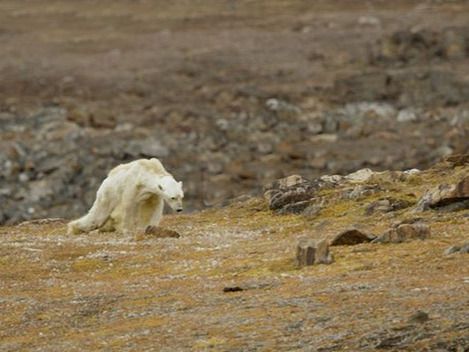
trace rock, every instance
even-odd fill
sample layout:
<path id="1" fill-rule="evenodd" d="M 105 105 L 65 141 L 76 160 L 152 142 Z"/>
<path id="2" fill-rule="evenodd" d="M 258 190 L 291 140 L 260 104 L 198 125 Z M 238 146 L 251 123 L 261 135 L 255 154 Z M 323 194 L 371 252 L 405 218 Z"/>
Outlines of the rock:
<path id="1" fill-rule="evenodd" d="M 461 203 L 463 209 L 469 208 L 469 176 L 467 176 L 455 184 L 447 185 L 449 184 L 442 184 L 437 187 L 426 192 L 417 203 L 415 211 L 423 211 L 431 209 L 436 209 L 446 207 L 454 203 Z M 454 207 L 448 210 L 455 210 Z M 458 211 L 461 208 L 455 207 Z"/>
<path id="2" fill-rule="evenodd" d="M 448 163 L 449 164 L 453 167 L 468 165 L 469 165 L 469 154 L 454 154 L 456 155 L 451 155 L 444 158 L 444 162 Z"/>
<path id="3" fill-rule="evenodd" d="M 405 340 L 407 336 L 405 335 L 398 335 L 394 336 L 386 337 L 378 341 L 378 343 L 373 347 L 376 349 L 389 349 L 397 347 Z"/>
<path id="4" fill-rule="evenodd" d="M 269 208 L 281 214 L 292 213 L 300 213 L 312 206 L 321 201 L 316 195 L 317 191 L 323 188 L 330 187 L 330 184 L 319 179 L 309 181 L 297 176 L 291 176 L 288 178 L 282 179 L 271 184 L 265 187 L 266 190 L 264 194 L 265 199 L 269 202 Z"/>
<path id="5" fill-rule="evenodd" d="M 315 135 L 310 137 L 310 142 L 313 143 L 335 143 L 338 139 L 338 135 L 336 134 L 332 134 L 328 133 L 330 134 L 321 134 Z"/>
<path id="6" fill-rule="evenodd" d="M 406 200 L 398 199 L 387 197 L 388 198 L 378 200 L 368 204 L 365 210 L 365 215 L 370 215 L 377 212 L 381 212 L 384 213 L 398 210 L 403 209 L 410 207 L 412 203 Z"/>
<path id="7" fill-rule="evenodd" d="M 429 320 L 429 316 L 426 312 L 418 310 L 418 311 L 410 316 L 408 320 L 409 323 L 423 323 L 428 321 Z"/>
<path id="8" fill-rule="evenodd" d="M 390 35 L 379 40 L 372 53 L 372 62 L 376 63 L 383 62 L 390 63 L 394 62 L 403 63 L 407 63 L 428 62 L 434 59 L 445 59 L 449 60 L 462 59 L 467 56 L 467 27 L 460 27 L 458 28 L 448 28 L 437 31 L 432 31 L 424 29 L 418 29 L 400 30 L 395 32 Z"/>
<path id="9" fill-rule="evenodd" d="M 374 174 L 374 173 L 371 169 L 365 168 L 345 176 L 345 179 L 351 183 L 360 183 L 365 182 L 371 178 Z"/>
<path id="10" fill-rule="evenodd" d="M 355 123 L 363 122 L 365 120 L 369 120 L 372 118 L 376 118 L 380 120 L 393 120 L 397 113 L 396 108 L 392 105 L 387 103 L 377 102 L 359 102 L 355 103 L 350 103 L 346 104 L 344 108 L 338 113 L 343 114 L 346 120 L 351 120 Z"/>
<path id="11" fill-rule="evenodd" d="M 301 239 L 297 246 L 296 258 L 296 262 L 299 267 L 307 266 L 315 264 L 329 264 L 333 262 L 333 258 L 329 251 L 329 246 L 328 242 L 324 240 Z"/>
<path id="12" fill-rule="evenodd" d="M 232 292 L 238 292 L 243 291 L 245 290 L 241 287 L 237 286 L 228 286 L 223 288 L 223 292 L 227 293 Z"/>
<path id="13" fill-rule="evenodd" d="M 281 209 L 277 212 L 280 214 L 300 214 L 302 213 L 312 206 L 310 200 L 305 200 L 307 201 L 300 201 L 294 202 L 290 204 L 287 204 L 281 207 Z M 289 201 L 291 201 L 291 198 L 289 198 Z M 274 205 L 275 208 L 278 205 Z"/>
<path id="14" fill-rule="evenodd" d="M 399 243 L 412 240 L 418 239 L 423 240 L 429 237 L 430 233 L 430 228 L 426 224 L 419 222 L 411 224 L 406 223 L 398 225 L 388 230 L 384 233 L 376 238 L 373 242 L 376 243 Z"/>
<path id="15" fill-rule="evenodd" d="M 366 184 L 362 185 L 358 185 L 354 187 L 350 190 L 351 189 L 347 189 L 343 194 L 343 198 L 356 200 L 369 196 L 378 192 L 382 190 L 381 189 L 379 185 L 373 184 L 371 185 Z"/>
<path id="16" fill-rule="evenodd" d="M 288 102 L 273 98 L 269 98 L 265 103 L 265 105 L 268 109 L 272 111 L 279 112 L 283 111 L 295 113 L 299 113 L 302 111 L 298 107 L 289 103 Z"/>
<path id="17" fill-rule="evenodd" d="M 24 172 L 23 172 L 21 173 L 20 173 L 18 178 L 19 180 L 19 182 L 25 183 L 29 181 L 30 179 L 30 178 L 28 174 Z"/>
<path id="18" fill-rule="evenodd" d="M 319 134 L 323 132 L 323 127 L 321 123 L 317 121 L 312 121 L 307 124 L 307 130 L 310 134 L 315 135 Z"/>
<path id="19" fill-rule="evenodd" d="M 307 217 L 313 217 L 319 214 L 321 210 L 322 210 L 326 203 L 324 198 L 315 198 L 309 201 L 309 205 L 302 211 L 302 214 Z"/>
<path id="20" fill-rule="evenodd" d="M 400 110 L 397 117 L 397 121 L 400 122 L 412 122 L 417 121 L 417 116 L 413 110 L 407 109 L 402 109 L 404 110 Z"/>
<path id="21" fill-rule="evenodd" d="M 282 190 L 308 182 L 306 179 L 299 175 L 292 175 L 278 180 L 273 184 L 268 188 L 277 188 Z"/>
<path id="22" fill-rule="evenodd" d="M 421 172 L 420 170 L 416 168 L 412 168 L 412 169 L 405 170 L 403 173 L 407 176 L 415 175 Z"/>
<path id="23" fill-rule="evenodd" d="M 162 238 L 178 238 L 181 236 L 178 232 L 160 227 L 153 226 L 149 225 L 145 230 L 145 235 L 150 235 L 151 237 Z"/>
<path id="24" fill-rule="evenodd" d="M 320 180 L 327 183 L 333 184 L 337 184 L 341 182 L 344 178 L 343 176 L 339 175 L 324 175 L 320 177 Z"/>
<path id="25" fill-rule="evenodd" d="M 447 256 L 448 255 L 449 255 L 459 252 L 461 248 L 460 246 L 452 246 L 448 248 L 444 251 L 444 253 L 443 254 Z"/>
<path id="26" fill-rule="evenodd" d="M 469 253 L 469 243 L 467 243 L 461 246 L 452 246 L 448 248 L 444 251 L 444 255 L 451 255 L 457 253 L 461 254 L 465 254 Z"/>
<path id="27" fill-rule="evenodd" d="M 289 212 L 285 209 L 296 209 L 294 206 L 295 203 L 301 203 L 300 207 L 304 206 L 303 209 L 304 209 L 309 205 L 307 201 L 313 197 L 315 193 L 311 193 L 305 188 L 299 188 L 291 191 L 277 193 L 271 197 L 269 204 L 269 208 L 272 210 L 281 210 L 284 208 L 284 213 Z"/>
<path id="28" fill-rule="evenodd" d="M 311 182 L 298 175 L 292 175 L 276 181 L 265 186 L 264 198 L 269 202 L 269 208 L 272 210 L 276 210 L 282 213 L 292 213 L 290 212 L 299 213 L 310 205 L 308 201 L 314 197 L 316 190 L 321 186 L 317 183 Z"/>
<path id="29" fill-rule="evenodd" d="M 347 245 L 354 245 L 362 243 L 370 242 L 377 237 L 376 236 L 364 232 L 357 229 L 349 229 L 340 233 L 333 238 L 330 242 L 330 246 Z"/>

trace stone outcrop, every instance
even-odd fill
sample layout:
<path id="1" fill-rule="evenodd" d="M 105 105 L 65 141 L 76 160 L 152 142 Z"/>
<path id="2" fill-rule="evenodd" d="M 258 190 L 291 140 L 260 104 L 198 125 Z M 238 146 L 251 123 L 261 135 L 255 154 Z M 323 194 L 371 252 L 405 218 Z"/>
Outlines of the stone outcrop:
<path id="1" fill-rule="evenodd" d="M 469 208 L 469 176 L 466 176 L 456 183 L 452 184 L 441 184 L 435 188 L 431 189 L 425 193 L 419 201 L 415 209 L 421 211 L 432 209 L 439 209 L 456 210 Z"/>
<path id="2" fill-rule="evenodd" d="M 349 245 L 353 245 L 370 242 L 377 237 L 373 235 L 354 228 L 353 229 L 349 229 L 341 232 L 332 238 L 330 242 L 330 246 Z"/>
<path id="3" fill-rule="evenodd" d="M 333 262 L 333 258 L 329 250 L 329 243 L 325 240 L 319 240 L 303 239 L 299 241 L 297 246 L 296 257 L 296 262 L 299 267 L 308 266 L 315 264 L 330 264 Z"/>
<path id="4" fill-rule="evenodd" d="M 379 236 L 372 242 L 377 243 L 399 243 L 418 239 L 421 240 L 427 239 L 430 235 L 430 230 L 429 226 L 425 224 L 420 222 L 416 222 L 411 224 L 405 223 L 397 225 Z"/>

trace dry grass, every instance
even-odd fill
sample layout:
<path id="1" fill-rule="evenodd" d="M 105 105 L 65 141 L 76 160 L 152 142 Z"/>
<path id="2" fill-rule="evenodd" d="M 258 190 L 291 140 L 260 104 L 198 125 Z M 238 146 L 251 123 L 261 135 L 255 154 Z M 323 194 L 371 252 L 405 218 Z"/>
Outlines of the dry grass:
<path id="1" fill-rule="evenodd" d="M 5 351 L 22 350 L 100 350 L 105 349 L 138 350 L 152 349 L 161 350 L 306 350 L 312 346 L 341 350 L 372 350 L 376 344 L 389 337 L 404 341 L 399 349 L 412 351 L 442 344 L 467 343 L 467 316 L 469 272 L 465 255 L 443 256 L 446 247 L 468 241 L 469 219 L 464 212 L 446 213 L 432 212 L 417 214 L 431 226 L 432 236 L 429 240 L 387 245 L 364 244 L 353 246 L 332 247 L 336 263 L 299 269 L 295 267 L 293 259 L 297 239 L 303 236 L 324 237 L 357 223 L 378 234 L 393 221 L 413 215 L 409 209 L 392 214 L 365 216 L 361 208 L 377 196 L 354 201 L 340 201 L 332 191 L 329 206 L 314 219 L 295 215 L 279 216 L 268 210 L 263 200 L 256 199 L 194 214 L 165 217 L 163 226 L 179 231 L 182 237 L 159 239 L 144 237 L 138 241 L 129 240 L 112 233 L 66 237 L 64 224 L 32 224 L 0 228 L 0 306 L 3 313 L 0 317 L 0 349 Z M 457 168 L 445 173 L 435 169 L 421 174 L 422 181 L 390 182 L 386 185 L 397 198 L 412 193 L 419 197 L 427 187 L 460 178 L 468 169 Z M 429 313 L 430 321 L 420 325 L 407 323 L 408 317 L 419 309 Z M 223 293 L 225 286 L 242 286 L 242 292 Z"/>

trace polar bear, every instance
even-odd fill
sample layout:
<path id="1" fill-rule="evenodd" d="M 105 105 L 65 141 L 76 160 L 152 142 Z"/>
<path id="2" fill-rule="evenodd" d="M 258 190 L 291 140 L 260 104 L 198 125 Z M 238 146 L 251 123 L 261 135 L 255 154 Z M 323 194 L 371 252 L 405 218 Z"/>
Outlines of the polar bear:
<path id="1" fill-rule="evenodd" d="M 184 194 L 182 188 L 182 182 L 177 182 L 170 173 L 168 173 L 157 158 L 141 159 L 119 165 L 111 170 L 97 191 L 96 200 L 87 214 L 79 219 L 72 221 L 68 224 L 68 234 L 76 234 L 82 232 L 88 232 L 95 229 L 99 229 L 103 231 L 117 231 L 127 235 L 145 230 L 148 225 L 157 226 L 161 220 L 165 201 L 173 210 L 179 212 L 183 210 L 182 201 Z"/>

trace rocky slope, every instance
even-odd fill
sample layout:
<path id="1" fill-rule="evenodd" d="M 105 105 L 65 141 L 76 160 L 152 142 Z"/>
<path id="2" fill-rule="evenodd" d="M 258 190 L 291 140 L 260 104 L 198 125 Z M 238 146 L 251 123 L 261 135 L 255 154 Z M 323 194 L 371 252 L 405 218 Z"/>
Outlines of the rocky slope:
<path id="1" fill-rule="evenodd" d="M 30 350 L 41 351 L 130 350 L 304 351 L 465 351 L 469 350 L 469 272 L 467 264 L 469 234 L 469 155 L 449 158 L 427 170 L 373 172 L 364 169 L 348 175 L 331 175 L 312 180 L 292 176 L 266 185 L 264 198 L 251 198 L 222 207 L 189 214 L 165 216 L 163 227 L 172 231 L 149 232 L 134 239 L 124 238 L 114 233 L 94 233 L 66 237 L 64 220 L 50 219 L 0 227 L 0 351 Z M 297 244 L 303 239 L 324 240 L 331 244 L 332 263 L 299 267 L 295 258 Z"/>
<path id="2" fill-rule="evenodd" d="M 6 0 L 0 4 L 0 180 L 0 223 L 13 224 L 26 219 L 48 217 L 75 217 L 86 211 L 107 171 L 117 164 L 141 157 L 157 156 L 186 186 L 188 208 L 201 209 L 243 194 L 261 194 L 261 185 L 292 173 L 312 178 L 325 174 L 346 173 L 365 167 L 377 170 L 397 170 L 428 167 L 443 156 L 467 151 L 469 147 L 469 49 L 468 4 L 464 1 L 396 1 L 391 7 L 384 2 L 310 1 L 291 0 L 258 4 L 248 1 L 209 1 L 196 5 L 185 1 L 183 6 L 155 2 L 119 0 L 54 2 L 39 0 L 35 4 Z"/>

